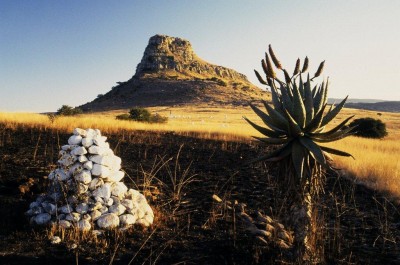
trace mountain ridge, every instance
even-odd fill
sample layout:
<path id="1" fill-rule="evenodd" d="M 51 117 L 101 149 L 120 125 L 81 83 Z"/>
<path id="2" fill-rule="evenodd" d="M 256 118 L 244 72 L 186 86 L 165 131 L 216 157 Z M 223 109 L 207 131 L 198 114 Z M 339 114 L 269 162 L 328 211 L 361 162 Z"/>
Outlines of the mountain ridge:
<path id="1" fill-rule="evenodd" d="M 246 76 L 232 69 L 209 63 L 197 56 L 188 40 L 180 38 L 157 34 L 149 39 L 148 44 L 132 78 L 124 82 L 119 82 L 107 93 L 81 106 L 84 111 L 99 111 L 130 108 L 134 107 L 169 106 L 191 104 L 204 104 L 216 106 L 233 105 L 247 105 L 249 101 L 264 99 L 269 100 L 270 94 L 251 83 Z"/>

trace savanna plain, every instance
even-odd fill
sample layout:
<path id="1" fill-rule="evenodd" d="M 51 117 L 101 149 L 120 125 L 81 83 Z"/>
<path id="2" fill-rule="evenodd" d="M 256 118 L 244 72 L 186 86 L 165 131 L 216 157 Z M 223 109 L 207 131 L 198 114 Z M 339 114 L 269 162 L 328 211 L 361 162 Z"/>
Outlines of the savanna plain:
<path id="1" fill-rule="evenodd" d="M 275 180 L 277 175 L 275 164 L 267 162 L 250 164 L 246 162 L 274 149 L 255 141 L 250 137 L 260 135 L 242 119 L 242 115 L 257 123 L 263 124 L 249 107 L 228 107 L 223 109 L 204 106 L 180 107 L 153 107 L 150 111 L 169 118 L 167 123 L 153 124 L 116 120 L 114 116 L 128 112 L 124 110 L 80 115 L 72 117 L 61 116 L 53 118 L 43 114 L 21 113 L 0 113 L 0 238 L 0 261 L 4 264 L 72 264 L 288 264 L 289 259 L 279 246 L 255 239 L 237 217 L 236 205 L 244 203 L 248 214 L 253 217 L 260 213 L 270 216 L 285 225 L 285 210 L 282 196 Z M 318 221 L 321 229 L 318 234 L 319 250 L 325 264 L 400 264 L 400 141 L 400 114 L 349 109 L 344 109 L 332 125 L 336 125 L 352 114 L 357 118 L 369 117 L 381 119 L 387 126 L 388 136 L 380 140 L 367 139 L 352 136 L 328 145 L 353 154 L 354 158 L 333 157 L 337 172 L 328 172 L 325 185 L 326 189 L 319 203 Z M 45 191 L 49 183 L 46 175 L 56 167 L 59 150 L 76 127 L 85 128 L 98 128 L 106 135 L 115 154 L 122 158 L 122 168 L 126 173 L 125 182 L 127 186 L 140 190 L 147 198 L 155 213 L 155 223 L 149 228 L 133 227 L 123 232 L 116 230 L 98 236 L 53 228 L 31 227 L 24 214 L 33 198 Z M 62 243 L 57 245 L 51 244 L 50 239 L 55 235 L 62 237 Z"/>

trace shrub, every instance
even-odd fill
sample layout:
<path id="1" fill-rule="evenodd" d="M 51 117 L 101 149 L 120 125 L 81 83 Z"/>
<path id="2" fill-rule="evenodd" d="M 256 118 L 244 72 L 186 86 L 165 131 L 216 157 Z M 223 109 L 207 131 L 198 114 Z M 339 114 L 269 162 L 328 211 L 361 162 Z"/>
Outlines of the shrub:
<path id="1" fill-rule="evenodd" d="M 119 114 L 121 115 L 117 115 L 116 118 L 118 120 L 131 120 L 131 118 L 129 114 Z"/>
<path id="2" fill-rule="evenodd" d="M 131 120 L 138 121 L 146 122 L 150 122 L 151 120 L 151 114 L 147 109 L 143 108 L 136 107 L 136 108 L 131 109 L 129 112 Z"/>
<path id="3" fill-rule="evenodd" d="M 158 114 L 154 114 L 156 115 L 151 115 L 150 122 L 153 123 L 166 123 L 168 121 L 168 117 L 164 117 Z"/>
<path id="4" fill-rule="evenodd" d="M 79 108 L 74 108 L 70 106 L 66 105 L 62 105 L 62 107 L 57 110 L 57 115 L 68 116 L 72 116 L 83 113 L 83 111 Z"/>
<path id="5" fill-rule="evenodd" d="M 388 134 L 386 130 L 386 125 L 382 121 L 378 119 L 368 118 L 361 118 L 355 120 L 351 122 L 349 126 L 358 126 L 353 130 L 354 134 L 354 135 L 362 137 L 371 138 L 382 138 L 386 136 Z"/>

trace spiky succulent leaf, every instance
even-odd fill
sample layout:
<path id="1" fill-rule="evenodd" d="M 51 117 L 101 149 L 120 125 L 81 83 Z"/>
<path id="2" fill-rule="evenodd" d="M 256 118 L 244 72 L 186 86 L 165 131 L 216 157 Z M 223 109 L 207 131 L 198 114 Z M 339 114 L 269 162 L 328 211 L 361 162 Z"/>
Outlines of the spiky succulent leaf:
<path id="1" fill-rule="evenodd" d="M 285 133 L 286 131 L 286 127 L 285 129 L 281 129 L 272 119 L 271 117 L 262 111 L 257 107 L 252 104 L 249 104 L 250 106 L 253 110 L 261 119 L 264 123 L 266 125 L 270 128 L 278 132 L 282 132 Z"/>
<path id="2" fill-rule="evenodd" d="M 338 131 L 344 129 L 344 128 L 349 120 L 350 120 L 356 115 L 353 115 L 347 118 L 338 125 L 329 131 L 328 132 L 320 133 L 315 133 L 311 134 L 311 136 L 320 137 L 329 136 Z"/>
<path id="3" fill-rule="evenodd" d="M 348 96 L 346 96 L 346 98 L 339 104 L 333 109 L 329 112 L 327 114 L 323 119 L 321 126 L 323 126 L 327 124 L 333 119 L 334 119 L 341 110 L 342 109 L 344 105 L 347 100 Z"/>
<path id="4" fill-rule="evenodd" d="M 289 124 L 288 123 L 288 122 L 282 114 L 268 105 L 267 102 L 263 101 L 263 103 L 268 113 L 271 118 L 271 120 L 275 123 L 277 127 L 283 130 L 287 130 Z"/>
<path id="5" fill-rule="evenodd" d="M 254 136 L 252 137 L 258 140 L 267 144 L 274 145 L 279 145 L 287 143 L 292 139 L 290 138 L 274 138 L 268 137 L 270 138 L 263 138 Z"/>
<path id="6" fill-rule="evenodd" d="M 317 162 L 323 166 L 327 167 L 326 160 L 321 149 L 314 141 L 309 138 L 305 137 L 300 137 L 299 140 L 301 144 L 302 145 L 306 148 L 307 148 L 311 155 Z"/>
<path id="7" fill-rule="evenodd" d="M 353 157 L 351 158 L 355 159 L 352 155 L 346 152 L 339 150 L 323 146 L 321 146 L 321 150 L 322 150 L 328 153 L 336 155 L 348 157 Z"/>
<path id="8" fill-rule="evenodd" d="M 296 121 L 286 109 L 286 115 L 288 119 L 289 125 L 289 131 L 288 131 L 290 136 L 294 137 L 298 137 L 304 135 L 302 129 Z"/>
<path id="9" fill-rule="evenodd" d="M 309 75 L 307 77 L 307 82 L 305 83 L 304 90 L 304 103 L 306 115 L 305 125 L 308 125 L 314 117 L 313 96 L 312 98 L 312 96 L 311 85 Z"/>
<path id="10" fill-rule="evenodd" d="M 267 128 L 265 128 L 256 124 L 251 121 L 246 117 L 243 117 L 250 125 L 262 134 L 268 137 L 277 138 L 283 137 L 285 135 L 281 133 L 276 131 L 277 130 L 271 130 Z"/>
<path id="11" fill-rule="evenodd" d="M 291 153 L 292 152 L 291 156 L 293 165 L 296 173 L 299 178 L 301 179 L 303 176 L 305 160 L 305 156 L 306 156 L 304 147 L 296 141 L 293 142 Z"/>
<path id="12" fill-rule="evenodd" d="M 305 120 L 306 116 L 304 103 L 303 102 L 303 98 L 299 87 L 303 87 L 301 79 L 301 74 L 300 77 L 300 83 L 298 88 L 297 86 L 293 88 L 293 117 L 301 128 L 304 128 L 305 124 Z"/>

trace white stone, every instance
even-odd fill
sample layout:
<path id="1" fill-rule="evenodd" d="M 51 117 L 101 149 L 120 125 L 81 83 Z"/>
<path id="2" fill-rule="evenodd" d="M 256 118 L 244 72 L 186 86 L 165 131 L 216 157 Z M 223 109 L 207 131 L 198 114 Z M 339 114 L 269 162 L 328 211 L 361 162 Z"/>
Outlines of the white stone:
<path id="1" fill-rule="evenodd" d="M 50 173 L 48 177 L 49 180 L 53 180 L 64 181 L 68 179 L 69 177 L 69 175 L 63 170 L 58 168 Z"/>
<path id="2" fill-rule="evenodd" d="M 99 134 L 97 135 L 93 138 L 94 145 L 95 143 L 98 146 L 104 147 L 106 146 L 106 142 L 107 138 L 106 136 L 102 136 Z"/>
<path id="3" fill-rule="evenodd" d="M 75 148 L 71 151 L 71 155 L 79 156 L 87 154 L 87 152 L 86 148 L 82 146 L 79 146 Z"/>
<path id="4" fill-rule="evenodd" d="M 75 212 L 71 212 L 70 214 L 67 214 L 65 220 L 74 222 L 78 222 L 81 218 L 81 215 L 79 213 Z"/>
<path id="5" fill-rule="evenodd" d="M 82 231 L 89 231 L 91 229 L 91 225 L 89 221 L 87 220 L 80 220 L 79 222 L 78 220 L 77 227 L 78 229 Z"/>
<path id="6" fill-rule="evenodd" d="M 44 225 L 48 223 L 51 219 L 51 215 L 47 213 L 41 213 L 37 215 L 36 216 L 34 220 L 36 224 L 40 225 Z"/>
<path id="7" fill-rule="evenodd" d="M 88 161 L 88 158 L 84 155 L 82 155 L 78 157 L 78 161 L 81 163 L 84 163 Z"/>
<path id="8" fill-rule="evenodd" d="M 133 225 L 136 221 L 137 220 L 136 216 L 135 216 L 131 214 L 124 214 L 120 216 L 119 215 L 120 223 L 120 224 L 125 226 L 129 225 Z"/>
<path id="9" fill-rule="evenodd" d="M 104 155 L 107 151 L 107 149 L 101 146 L 93 145 L 89 147 L 88 152 L 91 154 Z"/>
<path id="10" fill-rule="evenodd" d="M 51 215 L 53 215 L 57 212 L 57 208 L 56 205 L 46 202 L 43 202 L 41 205 L 44 210 Z"/>
<path id="11" fill-rule="evenodd" d="M 102 178 L 106 178 L 110 176 L 111 172 L 109 168 L 108 167 L 97 164 L 93 164 L 93 168 L 92 168 L 91 172 L 93 176 L 98 176 Z"/>
<path id="12" fill-rule="evenodd" d="M 70 222 L 66 220 L 60 220 L 59 222 L 59 226 L 62 228 L 66 229 L 71 227 L 72 226 L 71 222 Z"/>
<path id="13" fill-rule="evenodd" d="M 65 205 L 59 208 L 59 212 L 66 214 L 68 214 L 72 212 L 73 211 L 73 207 L 69 205 Z"/>
<path id="14" fill-rule="evenodd" d="M 98 196 L 104 199 L 107 199 L 111 197 L 111 184 L 109 183 L 105 183 L 105 184 L 93 191 L 92 195 L 94 196 Z"/>
<path id="15" fill-rule="evenodd" d="M 150 214 L 146 214 L 143 219 L 144 219 L 150 224 L 152 224 L 154 219 L 154 216 Z"/>
<path id="16" fill-rule="evenodd" d="M 84 168 L 88 170 L 92 170 L 93 166 L 93 162 L 92 161 L 88 161 L 84 163 L 83 166 Z"/>
<path id="17" fill-rule="evenodd" d="M 136 201 L 136 197 L 137 197 L 142 194 L 138 191 L 134 189 L 129 189 L 125 195 L 126 197 L 131 199 L 135 201 Z"/>
<path id="18" fill-rule="evenodd" d="M 137 208 L 137 205 L 135 208 L 133 201 L 129 199 L 123 199 L 121 202 L 121 204 L 125 206 L 127 210 L 131 210 L 132 209 Z"/>
<path id="19" fill-rule="evenodd" d="M 78 199 L 77 196 L 73 195 L 72 195 L 70 196 L 69 196 L 67 200 L 69 204 L 74 204 L 78 203 Z"/>
<path id="20" fill-rule="evenodd" d="M 36 207 L 40 206 L 40 203 L 35 201 L 31 203 L 30 203 L 29 207 L 30 209 Z"/>
<path id="21" fill-rule="evenodd" d="M 84 220 L 90 221 L 91 219 L 91 215 L 87 214 L 84 214 L 82 217 L 83 221 Z"/>
<path id="22" fill-rule="evenodd" d="M 78 135 L 72 135 L 68 140 L 68 144 L 71 145 L 78 145 L 80 144 L 82 140 L 82 136 Z"/>
<path id="23" fill-rule="evenodd" d="M 82 141 L 82 145 L 87 148 L 88 148 L 93 145 L 93 139 L 88 137 L 87 138 L 83 138 Z"/>
<path id="24" fill-rule="evenodd" d="M 113 205 L 114 201 L 114 199 L 112 198 L 108 198 L 110 199 L 106 200 L 105 204 L 108 206 L 109 206 Z"/>
<path id="25" fill-rule="evenodd" d="M 138 217 L 138 219 L 142 219 L 145 215 L 145 211 L 141 208 L 138 208 L 136 212 L 136 213 Z"/>
<path id="26" fill-rule="evenodd" d="M 114 228 L 119 226 L 119 218 L 116 214 L 110 213 L 102 215 L 97 221 L 97 224 L 100 228 L 105 229 L 109 229 Z"/>
<path id="27" fill-rule="evenodd" d="M 138 219 L 136 223 L 141 225 L 147 227 L 151 225 L 151 223 L 150 223 L 145 219 Z"/>
<path id="28" fill-rule="evenodd" d="M 95 202 L 100 202 L 98 203 L 104 204 L 104 202 L 103 198 L 102 198 L 98 196 L 94 197 Z"/>
<path id="29" fill-rule="evenodd" d="M 83 137 L 86 137 L 87 133 L 87 131 L 83 129 L 79 128 L 75 128 L 73 132 L 73 134 L 78 136 L 79 135 Z"/>
<path id="30" fill-rule="evenodd" d="M 77 157 L 73 155 L 69 154 L 66 154 L 62 156 L 58 161 L 59 165 L 61 165 L 63 167 L 68 167 L 72 165 L 76 160 L 77 162 Z"/>
<path id="31" fill-rule="evenodd" d="M 108 207 L 103 205 L 101 209 L 98 210 L 103 214 L 108 213 Z"/>
<path id="32" fill-rule="evenodd" d="M 109 177 L 106 178 L 106 181 L 111 182 L 117 182 L 121 181 L 124 176 L 125 173 L 121 171 L 115 171 L 117 172 L 112 172 Z"/>
<path id="33" fill-rule="evenodd" d="M 87 129 L 86 132 L 87 132 L 86 137 L 88 138 L 92 138 L 97 135 L 96 131 L 95 130 L 90 128 L 91 129 Z"/>
<path id="34" fill-rule="evenodd" d="M 87 185 L 83 183 L 78 183 L 77 186 L 77 190 L 76 190 L 78 194 L 83 194 L 87 192 L 88 190 L 88 185 Z"/>
<path id="35" fill-rule="evenodd" d="M 91 183 L 92 179 L 92 177 L 90 171 L 86 170 L 84 170 L 78 174 L 74 177 L 76 181 L 86 184 L 87 184 Z"/>
<path id="36" fill-rule="evenodd" d="M 92 220 L 95 221 L 103 214 L 99 211 L 97 210 L 95 210 L 91 212 L 90 215 Z"/>
<path id="37" fill-rule="evenodd" d="M 102 203 L 98 202 L 97 202 L 94 204 L 89 206 L 90 211 L 95 211 L 101 209 L 103 207 Z"/>
<path id="38" fill-rule="evenodd" d="M 81 163 L 77 163 L 73 164 L 70 168 L 69 167 L 68 174 L 72 176 L 76 175 L 81 172 L 82 172 L 84 168 L 83 167 Z"/>
<path id="39" fill-rule="evenodd" d="M 53 199 L 54 202 L 58 202 L 63 196 L 60 192 L 55 192 L 53 193 L 52 193 L 48 196 L 52 199 Z"/>
<path id="40" fill-rule="evenodd" d="M 86 203 L 81 203 L 77 205 L 76 208 L 76 212 L 81 213 L 79 214 L 84 214 L 88 212 L 89 210 L 89 205 Z"/>
<path id="41" fill-rule="evenodd" d="M 71 146 L 69 145 L 64 145 L 61 147 L 62 151 L 70 151 L 71 150 Z M 60 153 L 61 155 L 61 150 Z"/>
<path id="42" fill-rule="evenodd" d="M 114 214 L 120 215 L 124 213 L 126 209 L 126 207 L 121 204 L 116 204 L 118 205 L 113 205 L 109 207 L 108 211 L 111 213 L 116 213 Z"/>
<path id="43" fill-rule="evenodd" d="M 121 199 L 123 198 L 128 189 L 124 183 L 122 182 L 117 182 L 112 185 L 112 189 L 111 193 L 112 195 L 117 197 Z"/>

